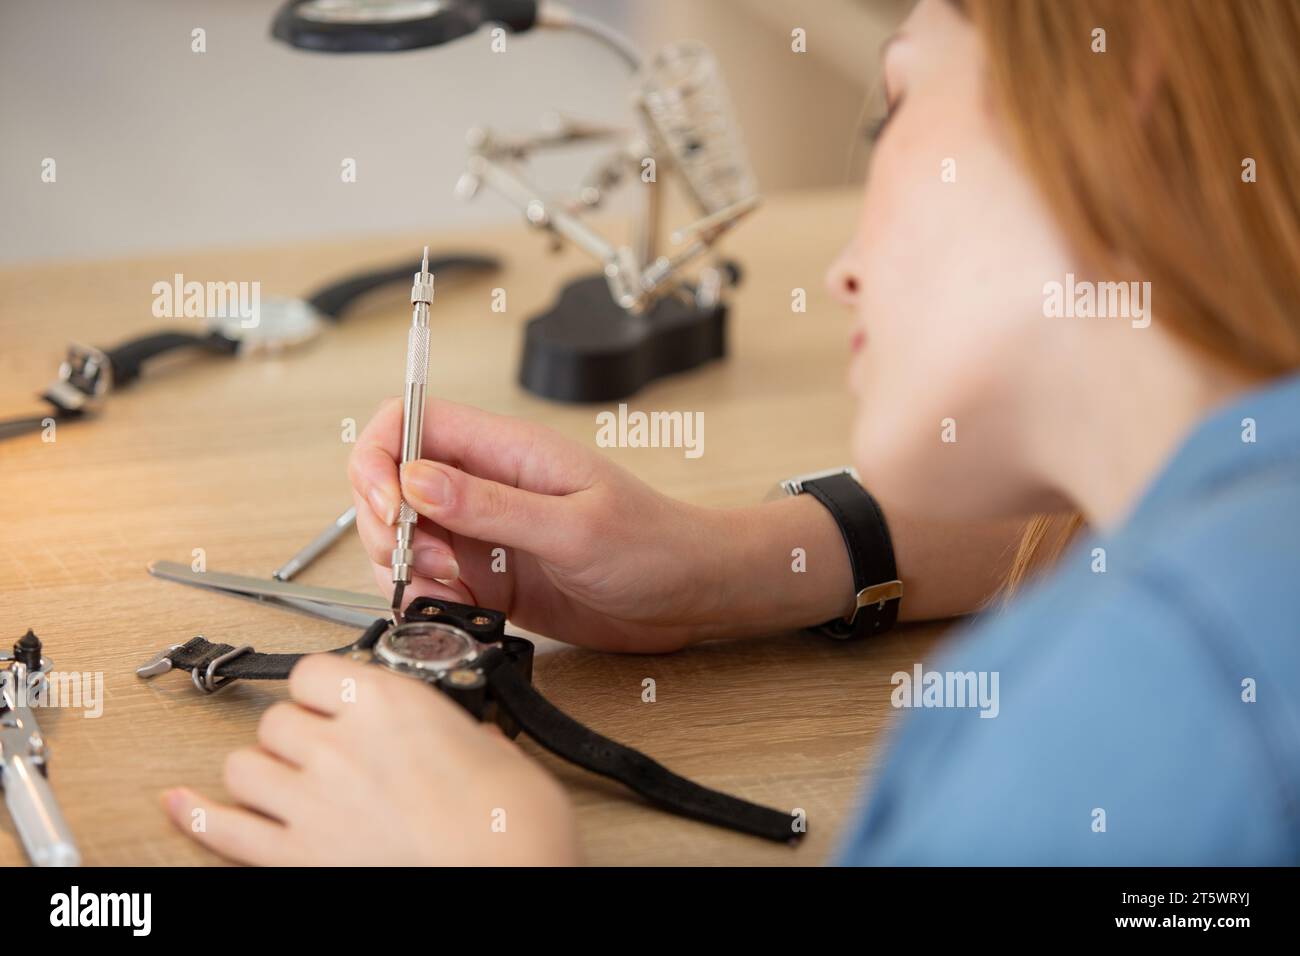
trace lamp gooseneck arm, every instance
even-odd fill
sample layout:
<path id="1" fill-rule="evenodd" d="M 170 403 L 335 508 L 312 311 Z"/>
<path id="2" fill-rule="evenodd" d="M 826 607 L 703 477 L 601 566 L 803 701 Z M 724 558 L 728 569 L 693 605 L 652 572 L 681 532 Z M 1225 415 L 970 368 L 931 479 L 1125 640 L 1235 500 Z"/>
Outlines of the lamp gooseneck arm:
<path id="1" fill-rule="evenodd" d="M 634 73 L 641 69 L 641 55 L 629 39 L 604 23 L 573 10 L 566 5 L 548 0 L 540 0 L 537 9 L 536 26 L 558 29 L 566 29 L 585 34 L 598 40 L 618 55 Z"/>

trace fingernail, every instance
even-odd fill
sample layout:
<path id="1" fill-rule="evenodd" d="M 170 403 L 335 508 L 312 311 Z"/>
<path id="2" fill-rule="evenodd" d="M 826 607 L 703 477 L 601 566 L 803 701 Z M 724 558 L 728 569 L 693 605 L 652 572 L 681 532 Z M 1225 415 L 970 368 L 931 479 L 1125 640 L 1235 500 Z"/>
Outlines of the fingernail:
<path id="1" fill-rule="evenodd" d="M 178 812 L 183 804 L 185 793 L 184 788 L 175 788 L 164 791 L 161 795 L 161 801 L 164 807 L 168 812 L 173 813 Z"/>
<path id="2" fill-rule="evenodd" d="M 440 580 L 455 580 L 459 578 L 459 567 L 455 557 L 444 551 L 430 548 L 415 551 L 413 564 L 416 571 L 423 576 Z"/>
<path id="3" fill-rule="evenodd" d="M 387 525 L 391 526 L 395 522 L 397 509 L 377 487 L 372 487 L 368 493 L 368 499 L 375 513 Z"/>
<path id="4" fill-rule="evenodd" d="M 450 482 L 441 469 L 425 461 L 415 461 L 407 464 L 403 470 L 403 483 L 408 492 L 425 504 L 437 506 L 444 505 L 450 500 Z"/>

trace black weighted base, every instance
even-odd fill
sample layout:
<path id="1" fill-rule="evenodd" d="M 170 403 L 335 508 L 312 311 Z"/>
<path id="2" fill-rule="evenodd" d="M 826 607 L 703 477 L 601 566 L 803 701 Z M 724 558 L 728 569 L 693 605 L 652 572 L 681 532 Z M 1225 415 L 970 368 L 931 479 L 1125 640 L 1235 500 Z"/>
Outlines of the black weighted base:
<path id="1" fill-rule="evenodd" d="M 608 401 L 628 397 L 652 381 L 726 356 L 726 306 L 721 304 L 702 310 L 691 298 L 670 296 L 657 302 L 650 311 L 639 315 L 629 314 L 614 302 L 604 276 L 597 274 L 570 282 L 562 291 L 554 307 L 527 322 L 519 379 L 522 387 L 539 396 L 558 401 L 578 403 Z"/>

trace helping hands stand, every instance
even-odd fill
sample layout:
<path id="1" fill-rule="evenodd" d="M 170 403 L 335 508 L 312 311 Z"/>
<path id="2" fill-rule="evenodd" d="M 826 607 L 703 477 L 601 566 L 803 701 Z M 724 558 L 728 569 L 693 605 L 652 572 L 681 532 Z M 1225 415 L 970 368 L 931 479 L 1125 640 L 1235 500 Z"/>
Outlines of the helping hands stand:
<path id="1" fill-rule="evenodd" d="M 507 137 L 479 127 L 469 133 L 471 157 L 456 190 L 464 198 L 474 197 L 484 184 L 520 208 L 530 226 L 549 231 L 556 241 L 569 240 L 601 263 L 601 271 L 565 286 L 553 307 L 528 322 L 518 381 L 528 390 L 543 397 L 570 402 L 595 402 L 627 397 L 655 379 L 701 365 L 726 355 L 726 288 L 737 283 L 740 271 L 732 264 L 713 260 L 693 280 L 684 275 L 686 267 L 710 254 L 716 241 L 759 205 L 756 189 L 715 61 L 703 45 L 684 43 L 668 47 L 640 71 L 634 101 L 642 129 L 633 131 L 578 122 L 552 114 L 543 133 L 529 137 Z M 520 166 L 539 150 L 588 142 L 608 142 L 613 145 L 571 197 L 548 201 L 524 176 Z M 583 221 L 581 215 L 599 208 L 612 189 L 628 179 L 640 183 L 646 193 L 631 245 L 614 245 Z M 662 197 L 661 174 L 677 178 L 702 216 L 672 234 L 675 253 L 657 253 Z"/>

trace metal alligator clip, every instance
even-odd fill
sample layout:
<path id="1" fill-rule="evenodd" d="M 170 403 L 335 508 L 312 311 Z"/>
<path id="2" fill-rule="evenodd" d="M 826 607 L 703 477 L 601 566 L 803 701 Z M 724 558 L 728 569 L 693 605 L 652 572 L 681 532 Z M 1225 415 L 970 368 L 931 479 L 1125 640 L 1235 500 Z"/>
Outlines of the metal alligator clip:
<path id="1" fill-rule="evenodd" d="M 0 781 L 11 818 L 32 863 L 38 866 L 79 866 L 80 856 L 75 840 L 46 778 L 49 752 L 30 705 L 44 703 L 45 679 L 52 666 L 49 660 L 41 656 L 41 642 L 31 630 L 14 645 L 13 654 L 0 653 L 0 667 L 4 668 L 0 685 Z"/>

